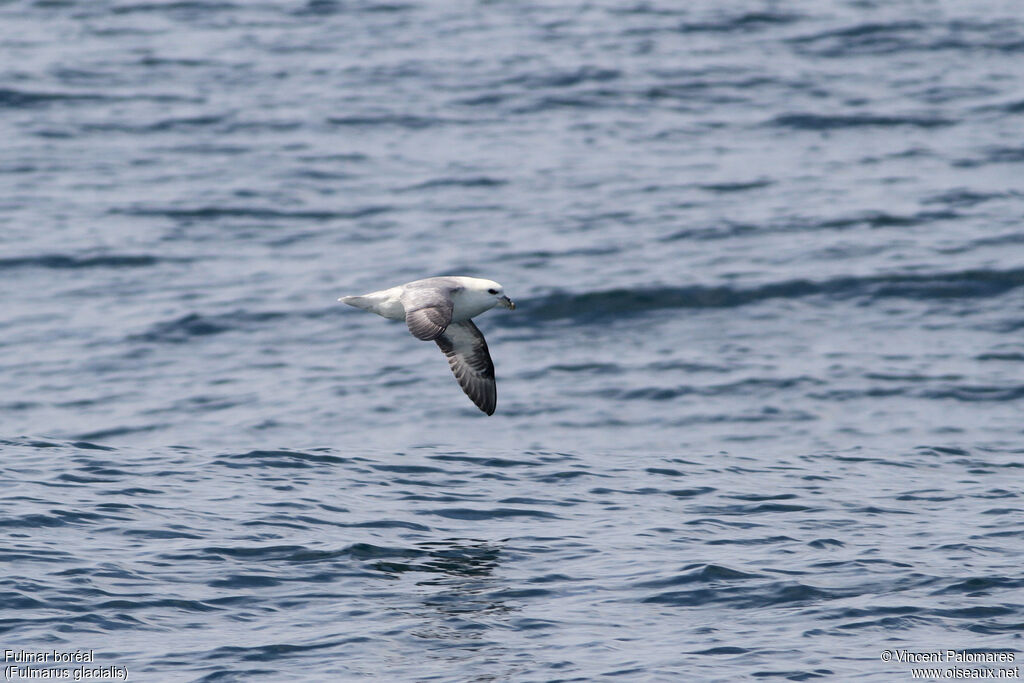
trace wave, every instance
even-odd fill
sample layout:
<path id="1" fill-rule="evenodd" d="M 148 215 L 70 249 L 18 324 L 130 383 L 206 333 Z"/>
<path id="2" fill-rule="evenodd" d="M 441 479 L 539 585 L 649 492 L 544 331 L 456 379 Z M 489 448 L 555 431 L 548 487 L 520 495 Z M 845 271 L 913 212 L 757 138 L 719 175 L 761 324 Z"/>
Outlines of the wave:
<path id="1" fill-rule="evenodd" d="M 208 206 L 191 208 L 161 207 L 134 207 L 110 209 L 109 214 L 182 219 L 250 218 L 267 220 L 284 219 L 300 219 L 318 221 L 344 219 L 355 219 L 372 216 L 391 211 L 392 207 L 378 206 L 369 206 L 343 211 L 295 210 L 286 210 L 257 207 Z"/>
<path id="2" fill-rule="evenodd" d="M 702 565 L 690 565 L 684 568 L 681 573 L 666 578 L 642 581 L 634 585 L 638 587 L 651 588 L 659 588 L 696 583 L 709 583 L 723 581 L 730 581 L 763 578 L 763 575 L 745 572 L 714 564 L 706 564 Z"/>
<path id="3" fill-rule="evenodd" d="M 179 343 L 186 342 L 193 338 L 219 334 L 244 327 L 249 324 L 276 320 L 284 317 L 288 314 L 276 312 L 263 312 L 257 313 L 242 311 L 237 311 L 229 313 L 216 315 L 203 315 L 196 313 L 191 313 L 172 320 L 155 323 L 146 331 L 140 334 L 132 335 L 127 339 L 133 341 L 171 343 Z"/>
<path id="4" fill-rule="evenodd" d="M 129 342 L 174 343 L 184 343 L 194 338 L 220 334 L 232 331 L 248 330 L 263 325 L 279 324 L 281 320 L 292 318 L 299 319 L 317 319 L 338 313 L 340 309 L 335 307 L 327 306 L 323 308 L 298 311 L 258 311 L 238 310 L 222 313 L 189 313 L 179 317 L 154 323 L 145 331 L 127 336 Z"/>
<path id="5" fill-rule="evenodd" d="M 782 605 L 793 607 L 818 603 L 845 597 L 842 592 L 821 589 L 794 581 L 771 582 L 756 588 L 725 585 L 702 587 L 691 590 L 669 591 L 644 598 L 640 602 L 686 607 L 717 604 L 742 609 L 758 609 Z"/>
<path id="6" fill-rule="evenodd" d="M 999 386 L 989 385 L 941 385 L 936 387 L 923 389 L 912 386 L 882 387 L 872 387 L 864 389 L 832 389 L 825 391 L 807 393 L 808 398 L 820 401 L 843 401 L 899 397 L 933 400 L 950 400 L 967 403 L 976 403 L 1014 401 L 1024 398 L 1024 385 Z"/>
<path id="7" fill-rule="evenodd" d="M 824 220 L 798 216 L 787 217 L 766 225 L 734 222 L 725 222 L 719 226 L 690 228 L 677 231 L 660 238 L 664 243 L 682 240 L 709 240 L 728 239 L 756 234 L 760 235 L 825 230 L 844 230 L 858 227 L 883 228 L 911 227 L 943 220 L 951 220 L 960 218 L 961 214 L 951 209 L 921 211 L 911 214 L 897 214 L 881 211 L 866 211 Z M 952 203 L 956 201 L 955 196 L 950 195 Z"/>
<path id="8" fill-rule="evenodd" d="M 517 75 L 502 81 L 501 85 L 515 85 L 530 90 L 542 88 L 567 88 L 588 82 L 605 82 L 619 79 L 623 75 L 619 70 L 594 67 L 590 66 L 584 66 L 577 69 L 568 71 L 562 70 L 554 70 L 538 74 L 534 73 Z"/>
<path id="9" fill-rule="evenodd" d="M 489 510 L 485 510 L 466 508 L 443 508 L 426 511 L 420 514 L 430 514 L 452 519 L 476 521 L 521 517 L 527 517 L 545 519 L 561 519 L 558 515 L 547 511 L 517 508 L 497 508 Z"/>
<path id="10" fill-rule="evenodd" d="M 56 103 L 94 102 L 113 99 L 109 96 L 93 93 L 70 93 L 26 91 L 8 88 L 0 88 L 0 108 L 27 108 L 38 107 Z"/>
<path id="11" fill-rule="evenodd" d="M 329 16 L 356 12 L 369 13 L 398 13 L 412 10 L 416 8 L 415 4 L 400 3 L 374 2 L 353 4 L 349 2 L 342 2 L 338 0 L 308 0 L 304 7 L 292 11 L 295 16 Z"/>
<path id="12" fill-rule="evenodd" d="M 803 376 L 787 378 L 751 378 L 723 384 L 700 386 L 655 387 L 623 388 L 612 388 L 588 392 L 592 395 L 615 400 L 643 400 L 658 401 L 673 400 L 682 396 L 694 395 L 699 396 L 745 395 L 755 392 L 762 395 L 770 392 L 788 389 L 804 385 L 823 385 L 823 380 Z"/>
<path id="13" fill-rule="evenodd" d="M 449 123 L 462 123 L 435 117 L 401 114 L 386 114 L 376 114 L 354 115 L 339 117 L 328 117 L 327 122 L 335 126 L 356 127 L 374 127 L 381 126 L 411 129 L 422 129 Z"/>
<path id="14" fill-rule="evenodd" d="M 487 188 L 498 187 L 508 184 L 507 180 L 482 176 L 461 178 L 457 177 L 445 177 L 429 180 L 403 189 L 398 191 L 413 191 L 451 187 L 460 188 Z"/>
<path id="15" fill-rule="evenodd" d="M 791 38 L 788 42 L 799 52 L 824 57 L 845 57 L 857 54 L 885 54 L 907 50 L 919 42 L 917 37 L 926 33 L 927 25 L 916 21 L 883 23 L 864 23 L 837 29 L 828 30 L 813 34 Z"/>
<path id="16" fill-rule="evenodd" d="M 141 124 L 109 123 L 92 123 L 79 125 L 78 130 L 83 133 L 124 133 L 136 135 L 166 132 L 190 132 L 195 129 L 210 128 L 221 135 L 229 135 L 237 133 L 278 132 L 294 131 L 302 126 L 301 122 L 284 120 L 263 120 L 235 121 L 229 117 L 218 115 L 160 119 L 151 123 Z"/>
<path id="17" fill-rule="evenodd" d="M 698 184 L 698 188 L 709 192 L 720 193 L 732 193 L 764 188 L 775 184 L 775 181 L 764 179 L 760 179 L 746 182 L 726 182 L 720 183 Z"/>
<path id="18" fill-rule="evenodd" d="M 236 10 L 240 7 L 234 3 L 224 2 L 200 2 L 192 0 L 181 0 L 164 3 L 149 3 L 129 4 L 112 7 L 109 11 L 115 15 L 142 13 L 169 13 L 173 12 L 180 13 L 197 14 L 195 15 Z"/>
<path id="19" fill-rule="evenodd" d="M 610 14 L 628 16 L 650 16 L 662 18 L 657 24 L 629 27 L 622 32 L 626 35 L 646 35 L 658 32 L 693 33 L 710 33 L 714 34 L 740 32 L 752 32 L 772 27 L 793 24 L 804 18 L 802 15 L 784 12 L 762 11 L 750 11 L 733 14 L 719 12 L 711 14 L 705 19 L 683 21 L 673 25 L 664 20 L 665 17 L 686 17 L 691 14 L 684 6 L 674 7 L 652 6 L 648 2 L 626 7 L 611 7 L 607 10 Z"/>
<path id="20" fill-rule="evenodd" d="M 827 115 L 808 113 L 791 113 L 777 116 L 770 121 L 771 125 L 793 129 L 817 131 L 866 127 L 899 127 L 906 126 L 922 128 L 933 128 L 955 125 L 955 121 L 939 117 L 900 115 L 856 114 L 846 115 Z"/>
<path id="21" fill-rule="evenodd" d="M 792 38 L 786 40 L 796 52 L 808 56 L 828 58 L 844 58 L 867 55 L 877 56 L 911 52 L 961 50 L 965 51 L 1014 53 L 1024 51 L 1024 38 L 1012 23 L 971 20 L 954 20 L 945 22 L 900 21 L 892 22 L 869 22 Z"/>
<path id="22" fill-rule="evenodd" d="M 200 101 L 195 98 L 169 94 L 135 93 L 128 95 L 115 95 L 103 93 L 87 92 L 52 92 L 21 90 L 10 88 L 0 88 L 0 108 L 23 109 L 45 107 L 52 105 L 62 105 L 107 103 L 136 101 L 164 103 L 189 102 L 194 103 Z"/>
<path id="23" fill-rule="evenodd" d="M 752 31 L 780 25 L 786 25 L 794 23 L 801 19 L 801 15 L 778 12 L 749 12 L 710 21 L 687 22 L 678 26 L 676 30 L 682 33 L 698 33 L 702 32 L 719 33 L 724 33 L 740 31 Z"/>
<path id="24" fill-rule="evenodd" d="M 78 441 L 71 445 L 82 448 L 91 448 L 105 450 L 113 450 L 106 447 L 100 446 L 93 444 L 89 444 L 90 441 L 107 439 L 132 434 L 144 433 L 158 430 L 163 428 L 167 425 L 161 424 L 148 424 L 150 425 L 130 426 L 120 426 L 93 431 L 88 432 L 77 435 Z"/>
<path id="25" fill-rule="evenodd" d="M 508 326 L 528 325 L 537 320 L 571 320 L 579 323 L 600 322 L 608 319 L 666 309 L 732 308 L 775 299 L 796 299 L 815 296 L 839 298 L 901 298 L 927 300 L 932 299 L 983 298 L 998 296 L 1024 285 L 1024 268 L 1003 270 L 976 269 L 948 272 L 890 274 L 869 276 L 844 276 L 818 281 L 797 279 L 746 288 L 725 285 L 717 286 L 704 285 L 610 290 L 580 293 L 554 293 L 533 299 L 525 299 L 517 303 L 527 315 L 520 317 L 511 316 L 499 319 L 497 324 Z"/>
<path id="26" fill-rule="evenodd" d="M 992 164 L 1014 164 L 1024 162 L 1024 147 L 990 146 L 984 150 L 980 156 L 955 160 L 951 165 L 961 168 L 972 168 Z"/>
<path id="27" fill-rule="evenodd" d="M 964 188 L 955 188 L 931 196 L 921 201 L 925 204 L 943 204 L 948 206 L 967 207 L 972 207 L 992 200 L 1016 197 L 1020 193 L 1012 192 L 981 192 Z"/>
<path id="28" fill-rule="evenodd" d="M 159 257 L 147 254 L 110 254 L 90 256 L 76 256 L 61 254 L 41 254 L 31 256 L 0 258 L 0 270 L 22 268 L 68 269 L 93 268 L 113 268 L 144 267 L 170 261 L 180 262 L 192 260 L 191 259 Z"/>

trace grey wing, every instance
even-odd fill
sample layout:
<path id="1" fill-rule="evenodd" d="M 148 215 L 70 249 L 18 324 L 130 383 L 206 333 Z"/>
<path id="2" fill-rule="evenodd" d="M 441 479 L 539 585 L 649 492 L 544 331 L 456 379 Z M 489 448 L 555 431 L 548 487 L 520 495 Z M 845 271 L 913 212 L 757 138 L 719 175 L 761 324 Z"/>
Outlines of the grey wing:
<path id="1" fill-rule="evenodd" d="M 400 298 L 405 310 L 407 324 L 411 333 L 420 340 L 436 340 L 450 324 L 453 310 L 453 303 L 448 289 L 433 287 L 417 287 L 410 288 L 403 292 Z"/>
<path id="2" fill-rule="evenodd" d="M 483 335 L 471 320 L 453 323 L 434 340 L 447 357 L 451 370 L 463 390 L 479 409 L 489 415 L 494 413 L 496 406 L 496 384 L 493 364 Z"/>

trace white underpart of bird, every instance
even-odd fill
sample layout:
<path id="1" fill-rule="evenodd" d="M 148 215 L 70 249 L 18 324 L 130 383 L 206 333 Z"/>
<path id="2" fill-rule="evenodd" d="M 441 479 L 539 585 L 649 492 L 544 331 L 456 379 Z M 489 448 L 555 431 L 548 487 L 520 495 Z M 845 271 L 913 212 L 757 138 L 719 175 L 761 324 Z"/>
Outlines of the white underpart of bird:
<path id="1" fill-rule="evenodd" d="M 516 306 L 505 294 L 502 285 L 491 280 L 462 276 L 444 276 L 423 279 L 358 296 L 342 296 L 338 301 L 395 320 L 405 320 L 412 335 L 423 341 L 435 341 L 447 358 L 450 367 L 461 388 L 479 409 L 491 416 L 496 409 L 496 385 L 494 368 L 484 336 L 472 321 L 474 317 L 496 306 L 512 309 Z"/>

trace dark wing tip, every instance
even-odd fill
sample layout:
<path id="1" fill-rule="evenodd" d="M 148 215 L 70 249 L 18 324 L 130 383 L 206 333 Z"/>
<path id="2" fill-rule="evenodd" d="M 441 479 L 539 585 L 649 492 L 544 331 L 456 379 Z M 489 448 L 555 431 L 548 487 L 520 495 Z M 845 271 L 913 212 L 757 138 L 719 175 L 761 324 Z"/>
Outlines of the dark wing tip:
<path id="1" fill-rule="evenodd" d="M 483 390 L 485 391 L 476 394 L 470 393 L 465 384 L 463 388 L 474 403 L 482 412 L 489 416 L 493 415 L 496 409 L 496 392 Z M 492 382 L 491 386 L 494 386 Z"/>
<path id="2" fill-rule="evenodd" d="M 458 383 L 464 392 L 477 407 L 488 416 L 493 415 L 496 409 L 496 384 L 493 374 L 489 375 L 476 374 L 466 360 L 458 354 L 453 352 L 446 352 L 451 369 Z M 435 340 L 440 343 L 445 337 Z"/>
<path id="3" fill-rule="evenodd" d="M 459 381 L 466 393 L 478 408 L 488 416 L 493 415 L 496 409 L 496 385 L 493 379 L 488 380 L 486 379 L 482 381 L 478 380 L 464 383 Z M 471 393 L 470 384 L 473 383 L 473 390 Z"/>
<path id="4" fill-rule="evenodd" d="M 484 337 L 470 320 L 452 324 L 444 334 L 438 336 L 435 341 L 446 356 L 453 374 L 463 391 L 480 410 L 489 416 L 495 414 L 497 398 L 494 369 Z"/>

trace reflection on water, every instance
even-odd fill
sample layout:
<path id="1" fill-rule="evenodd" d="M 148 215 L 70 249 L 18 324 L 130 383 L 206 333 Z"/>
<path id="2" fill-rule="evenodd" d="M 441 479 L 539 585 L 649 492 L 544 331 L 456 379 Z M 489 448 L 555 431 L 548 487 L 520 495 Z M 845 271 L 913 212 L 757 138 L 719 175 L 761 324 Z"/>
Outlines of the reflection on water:
<path id="1" fill-rule="evenodd" d="M 376 569 L 385 573 L 398 575 L 410 572 L 424 572 L 430 574 L 440 574 L 452 577 L 488 577 L 498 565 L 500 546 L 483 540 L 459 539 L 448 539 L 440 541 L 425 541 L 414 544 L 416 549 L 411 554 L 416 558 L 416 562 L 379 561 L 371 565 Z M 434 585 L 446 583 L 446 579 L 439 577 L 430 577 L 417 581 L 421 585 Z"/>

